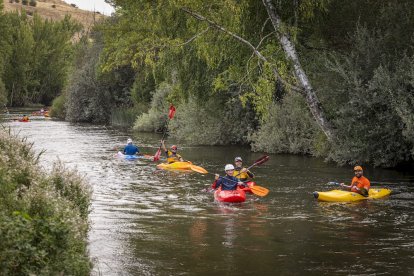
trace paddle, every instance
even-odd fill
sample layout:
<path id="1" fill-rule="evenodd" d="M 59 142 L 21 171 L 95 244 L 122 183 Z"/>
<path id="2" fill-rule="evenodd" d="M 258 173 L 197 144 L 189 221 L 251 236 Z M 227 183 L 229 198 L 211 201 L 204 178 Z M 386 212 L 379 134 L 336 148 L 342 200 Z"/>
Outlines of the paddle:
<path id="1" fill-rule="evenodd" d="M 165 137 L 168 127 L 168 125 L 170 121 L 174 116 L 176 111 L 176 109 L 171 103 L 169 110 L 168 118 L 166 122 L 161 141 L 163 141 Z M 161 153 L 162 142 L 161 142 L 159 147 L 155 155 L 154 156 L 153 161 L 157 161 L 160 159 Z"/>
<path id="2" fill-rule="evenodd" d="M 207 174 L 209 172 L 203 168 L 199 166 L 194 165 L 190 162 L 191 164 L 190 169 L 196 172 L 203 174 Z"/>
<path id="3" fill-rule="evenodd" d="M 365 197 L 367 197 L 369 194 L 368 190 L 364 188 L 360 188 L 356 187 L 357 190 L 359 190 L 361 195 Z M 340 184 L 342 183 L 336 182 L 328 182 L 328 184 L 332 185 L 336 185 L 342 187 L 348 187 L 350 186 L 344 185 Z"/>
<path id="4" fill-rule="evenodd" d="M 267 155 L 265 155 L 255 161 L 252 165 L 245 169 L 248 170 L 253 167 L 257 165 L 258 166 L 268 161 L 270 157 Z M 239 176 L 241 173 L 240 171 L 235 177 Z"/>

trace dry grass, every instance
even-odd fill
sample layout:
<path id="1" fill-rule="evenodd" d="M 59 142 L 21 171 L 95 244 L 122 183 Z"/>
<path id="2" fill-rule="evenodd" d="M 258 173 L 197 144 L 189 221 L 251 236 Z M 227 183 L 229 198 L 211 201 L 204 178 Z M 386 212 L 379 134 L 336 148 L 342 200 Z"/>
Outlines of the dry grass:
<path id="1" fill-rule="evenodd" d="M 84 26 L 84 30 L 87 31 L 94 25 L 94 23 L 106 17 L 106 16 L 101 14 L 83 10 L 74 7 L 60 0 L 37 0 L 37 6 L 33 7 L 28 5 L 22 5 L 21 1 L 18 3 L 10 3 L 9 0 L 4 0 L 4 10 L 7 12 L 25 9 L 29 15 L 36 12 L 42 17 L 46 19 L 50 19 L 56 21 L 62 20 L 65 15 L 69 14 L 75 20 L 80 23 Z"/>

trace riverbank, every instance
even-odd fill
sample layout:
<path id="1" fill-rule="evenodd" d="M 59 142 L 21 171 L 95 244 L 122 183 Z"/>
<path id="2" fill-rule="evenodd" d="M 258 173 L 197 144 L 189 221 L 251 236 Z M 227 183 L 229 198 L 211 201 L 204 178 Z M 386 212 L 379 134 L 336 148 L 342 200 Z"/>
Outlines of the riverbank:
<path id="1" fill-rule="evenodd" d="M 76 171 L 66 169 L 61 163 L 55 163 L 50 174 L 42 170 L 38 162 L 42 152 L 36 154 L 32 148 L 33 144 L 29 144 L 26 140 L 13 135 L 9 129 L 3 127 L 0 131 L 0 198 L 0 235 L 2 239 L 0 247 L 0 275 L 89 275 L 92 266 L 87 251 L 87 235 L 89 227 L 88 218 L 91 193 L 90 188 L 84 180 Z"/>

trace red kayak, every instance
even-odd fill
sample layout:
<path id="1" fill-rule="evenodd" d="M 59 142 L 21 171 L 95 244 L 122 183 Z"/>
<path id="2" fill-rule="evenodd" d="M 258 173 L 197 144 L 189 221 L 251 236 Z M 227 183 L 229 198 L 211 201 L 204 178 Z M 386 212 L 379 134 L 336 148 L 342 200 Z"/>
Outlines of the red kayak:
<path id="1" fill-rule="evenodd" d="M 215 200 L 220 201 L 218 202 L 236 203 L 240 203 L 245 201 L 246 199 L 246 194 L 244 190 L 238 187 L 236 190 L 222 190 L 221 188 L 217 189 L 214 193 Z"/>

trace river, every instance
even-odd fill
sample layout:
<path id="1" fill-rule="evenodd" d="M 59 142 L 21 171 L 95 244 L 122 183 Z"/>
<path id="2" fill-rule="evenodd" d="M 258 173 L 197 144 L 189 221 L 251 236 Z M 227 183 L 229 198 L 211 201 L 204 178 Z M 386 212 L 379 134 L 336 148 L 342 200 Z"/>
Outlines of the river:
<path id="1" fill-rule="evenodd" d="M 145 160 L 127 161 L 115 157 L 116 147 L 122 147 L 130 135 L 144 153 L 155 154 L 161 135 L 144 133 L 130 134 L 101 126 L 68 123 L 60 121 L 39 119 L 28 123 L 12 122 L 5 123 L 15 132 L 33 142 L 35 151 L 46 150 L 41 159 L 42 166 L 47 170 L 59 159 L 85 176 L 93 188 L 92 210 L 90 216 L 89 251 L 94 264 L 93 275 L 322 275 L 414 275 L 414 207 L 413 203 L 414 173 L 367 167 L 364 173 L 369 179 L 393 190 L 393 194 L 385 199 L 365 201 L 357 203 L 320 203 L 313 198 L 312 192 L 332 189 L 328 181 L 349 182 L 353 175 L 352 167 L 340 167 L 316 158 L 288 155 L 270 155 L 269 161 L 252 169 L 256 176 L 256 183 L 271 190 L 265 198 L 249 195 L 246 202 L 236 205 L 224 205 L 214 202 L 213 195 L 205 190 L 213 182 L 213 176 L 194 173 L 176 173 L 156 170 L 155 162 Z M 264 153 L 251 153 L 248 149 L 233 146 L 219 147 L 190 146 L 167 139 L 167 144 L 178 143 L 180 153 L 187 159 L 211 172 L 223 174 L 224 164 L 232 162 L 235 156 L 241 156 L 247 167 Z"/>

